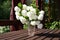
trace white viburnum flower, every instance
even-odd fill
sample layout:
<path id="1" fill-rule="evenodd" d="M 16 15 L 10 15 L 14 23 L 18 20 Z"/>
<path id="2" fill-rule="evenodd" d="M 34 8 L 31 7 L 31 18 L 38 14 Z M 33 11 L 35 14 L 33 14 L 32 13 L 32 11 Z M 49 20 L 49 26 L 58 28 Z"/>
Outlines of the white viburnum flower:
<path id="1" fill-rule="evenodd" d="M 27 12 L 27 15 L 28 17 L 31 16 L 31 12 Z"/>
<path id="2" fill-rule="evenodd" d="M 42 29 L 43 28 L 43 24 L 42 23 L 38 25 L 37 26 L 38 29 Z"/>
<path id="3" fill-rule="evenodd" d="M 29 11 L 30 10 L 30 6 L 27 6 L 27 9 L 25 10 Z"/>
<path id="4" fill-rule="evenodd" d="M 39 25 L 40 23 L 40 21 L 36 21 L 36 25 Z"/>
<path id="5" fill-rule="evenodd" d="M 31 12 L 27 12 L 27 16 L 29 17 L 29 20 L 32 20 L 32 13 Z"/>
<path id="6" fill-rule="evenodd" d="M 26 10 L 27 6 L 26 4 L 23 4 L 23 10 Z"/>
<path id="7" fill-rule="evenodd" d="M 33 19 L 35 20 L 39 17 L 36 15 L 37 14 L 33 15 Z"/>
<path id="8" fill-rule="evenodd" d="M 19 20 L 19 17 L 21 16 L 16 15 L 16 19 Z"/>
<path id="9" fill-rule="evenodd" d="M 36 9 L 32 8 L 29 10 L 34 13 L 35 15 L 36 13 Z"/>
<path id="10" fill-rule="evenodd" d="M 22 14 L 23 16 L 27 16 L 27 11 L 26 10 L 22 10 Z"/>
<path id="11" fill-rule="evenodd" d="M 44 15 L 40 14 L 38 17 L 38 20 L 43 20 Z"/>
<path id="12" fill-rule="evenodd" d="M 42 9 L 39 13 L 44 15 L 44 11 Z"/>
<path id="13" fill-rule="evenodd" d="M 27 6 L 27 9 L 25 10 L 29 11 L 34 7 L 30 6 Z"/>
<path id="14" fill-rule="evenodd" d="M 14 11 L 19 12 L 22 10 L 17 6 L 15 6 Z"/>
<path id="15" fill-rule="evenodd" d="M 30 24 L 34 26 L 36 25 L 36 21 L 31 21 L 31 23 Z"/>
<path id="16" fill-rule="evenodd" d="M 36 15 L 31 12 L 27 12 L 27 16 L 29 17 L 29 20 L 36 19 L 37 19 L 37 15 Z"/>
<path id="17" fill-rule="evenodd" d="M 22 16 L 19 17 L 19 18 L 22 24 L 25 24 L 27 20 Z"/>
<path id="18" fill-rule="evenodd" d="M 15 15 L 19 16 L 21 14 L 19 12 L 15 12 Z"/>

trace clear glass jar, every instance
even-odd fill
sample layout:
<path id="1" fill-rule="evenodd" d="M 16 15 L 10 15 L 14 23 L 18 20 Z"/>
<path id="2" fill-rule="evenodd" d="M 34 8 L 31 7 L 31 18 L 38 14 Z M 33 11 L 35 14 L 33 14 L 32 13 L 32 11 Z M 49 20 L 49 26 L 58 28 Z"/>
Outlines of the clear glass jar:
<path id="1" fill-rule="evenodd" d="M 35 34 L 35 30 L 36 30 L 35 26 L 30 25 L 30 23 L 28 23 L 28 35 L 30 36 L 34 36 Z"/>

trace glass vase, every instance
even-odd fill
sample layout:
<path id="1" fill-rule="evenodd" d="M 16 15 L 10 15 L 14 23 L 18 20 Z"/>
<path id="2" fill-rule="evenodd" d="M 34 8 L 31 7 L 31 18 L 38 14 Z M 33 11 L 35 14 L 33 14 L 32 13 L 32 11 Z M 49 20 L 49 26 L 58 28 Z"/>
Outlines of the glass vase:
<path id="1" fill-rule="evenodd" d="M 28 25 L 28 35 L 30 36 L 34 36 L 35 34 L 35 28 L 36 30 L 35 26 L 30 25 L 30 22 Z"/>

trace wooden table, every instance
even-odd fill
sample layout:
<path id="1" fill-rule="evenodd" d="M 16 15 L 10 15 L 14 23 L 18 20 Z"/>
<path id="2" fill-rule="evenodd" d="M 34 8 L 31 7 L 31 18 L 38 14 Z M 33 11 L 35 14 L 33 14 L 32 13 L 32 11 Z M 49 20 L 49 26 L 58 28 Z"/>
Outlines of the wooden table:
<path id="1" fill-rule="evenodd" d="M 0 34 L 0 40 L 60 40 L 60 30 L 55 30 L 43 29 L 39 29 L 37 30 L 36 31 L 36 35 L 31 37 L 29 37 L 27 33 L 29 31 L 25 30 L 22 30 L 10 32 L 2 34 Z"/>

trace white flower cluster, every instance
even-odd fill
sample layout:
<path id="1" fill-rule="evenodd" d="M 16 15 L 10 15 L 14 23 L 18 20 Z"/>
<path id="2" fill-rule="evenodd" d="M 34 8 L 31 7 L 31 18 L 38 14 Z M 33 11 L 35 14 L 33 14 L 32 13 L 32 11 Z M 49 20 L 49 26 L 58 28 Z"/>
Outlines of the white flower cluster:
<path id="1" fill-rule="evenodd" d="M 43 10 L 39 11 L 38 15 L 39 14 L 38 16 L 36 10 L 36 9 L 31 6 L 28 6 L 24 4 L 23 5 L 22 9 L 17 6 L 16 5 L 14 9 L 15 11 L 16 19 L 21 21 L 23 25 L 24 24 L 25 24 L 30 21 L 30 24 L 34 26 L 37 25 L 39 29 L 40 28 L 41 29 L 42 28 L 43 24 L 40 23 L 41 19 L 42 21 L 44 16 L 44 11 Z M 25 18 L 26 17 L 28 17 L 29 21 Z M 19 15 L 22 14 L 21 16 Z M 41 27 L 39 27 L 40 25 Z M 32 22 L 32 20 L 33 20 L 33 21 Z"/>

